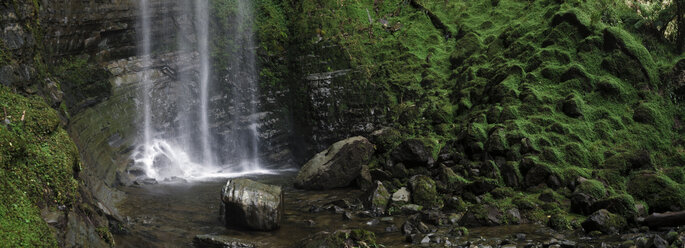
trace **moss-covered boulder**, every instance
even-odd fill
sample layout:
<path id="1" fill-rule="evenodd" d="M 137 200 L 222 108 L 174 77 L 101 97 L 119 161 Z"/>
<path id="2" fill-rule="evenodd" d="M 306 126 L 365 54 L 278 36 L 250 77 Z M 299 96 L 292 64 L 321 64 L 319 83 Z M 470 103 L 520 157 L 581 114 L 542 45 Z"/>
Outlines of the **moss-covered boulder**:
<path id="1" fill-rule="evenodd" d="M 592 204 L 591 209 L 595 211 L 602 209 L 606 209 L 612 213 L 617 214 L 624 217 L 629 221 L 634 221 L 638 214 L 635 201 L 634 201 L 633 197 L 627 194 L 621 194 L 606 199 L 600 200 Z"/>
<path id="2" fill-rule="evenodd" d="M 571 223 L 564 214 L 557 213 L 552 215 L 551 215 L 547 223 L 547 226 L 555 230 L 560 231 L 570 230 L 572 228 Z"/>
<path id="3" fill-rule="evenodd" d="M 610 234 L 617 233 L 625 227 L 627 223 L 625 219 L 619 215 L 613 214 L 608 211 L 604 209 L 602 209 L 595 212 L 591 215 L 581 224 L 585 231 L 589 233 L 595 231 L 599 231 L 606 234 Z"/>
<path id="4" fill-rule="evenodd" d="M 396 146 L 402 141 L 402 136 L 400 132 L 396 129 L 390 127 L 386 127 L 377 130 L 371 133 L 369 137 L 370 141 L 375 145 L 378 152 L 380 153 L 384 153 L 389 151 Z"/>
<path id="5" fill-rule="evenodd" d="M 358 136 L 336 142 L 327 149 L 317 154 L 304 165 L 300 170 L 295 179 L 295 187 L 305 189 L 329 189 L 349 186 L 360 174 L 362 167 L 370 160 L 371 156 L 374 152 L 374 146 L 364 137 Z"/>
<path id="6" fill-rule="evenodd" d="M 577 181 L 578 184 L 575 189 L 571 197 L 571 212 L 587 215 L 595 211 L 592 206 L 595 202 L 602 199 L 606 197 L 607 193 L 606 189 L 603 183 L 593 179 L 578 178 Z"/>
<path id="7" fill-rule="evenodd" d="M 378 215 L 382 215 L 384 214 L 389 203 L 391 195 L 385 187 L 380 181 L 376 181 L 374 187 L 369 190 L 363 197 L 364 204 L 366 208 L 370 209 L 373 214 Z"/>
<path id="8" fill-rule="evenodd" d="M 593 179 L 585 180 L 581 179 L 580 181 L 581 181 L 579 185 L 575 189 L 574 193 L 580 193 L 585 194 L 593 198 L 594 199 L 601 199 L 607 196 L 607 192 L 606 188 L 602 182 Z"/>
<path id="9" fill-rule="evenodd" d="M 646 172 L 632 175 L 628 181 L 627 190 L 633 197 L 639 200 L 645 201 L 649 208 L 650 212 L 664 212 L 668 211 L 681 210 L 685 209 L 685 192 L 683 189 L 683 185 L 677 183 L 665 176 L 650 172 Z"/>
<path id="10" fill-rule="evenodd" d="M 430 177 L 423 175 L 418 175 L 411 178 L 410 181 L 412 192 L 412 199 L 413 203 L 417 204 L 429 209 L 436 208 L 442 208 L 444 204 L 440 196 L 437 191 L 436 184 Z"/>

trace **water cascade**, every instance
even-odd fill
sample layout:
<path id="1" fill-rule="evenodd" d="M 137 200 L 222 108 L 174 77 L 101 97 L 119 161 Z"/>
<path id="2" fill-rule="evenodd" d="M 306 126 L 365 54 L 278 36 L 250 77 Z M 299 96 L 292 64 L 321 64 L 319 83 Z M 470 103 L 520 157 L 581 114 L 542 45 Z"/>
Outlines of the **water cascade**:
<path id="1" fill-rule="evenodd" d="M 229 60 L 228 68 L 220 68 L 228 72 L 224 80 L 217 80 L 212 77 L 212 65 L 210 61 L 210 14 L 208 1 L 177 0 L 176 22 L 189 25 L 178 25 L 177 34 L 177 48 L 167 53 L 177 57 L 177 64 L 165 64 L 161 66 L 156 62 L 153 50 L 155 43 L 152 27 L 151 18 L 155 10 L 148 0 L 140 0 L 139 37 L 139 57 L 144 68 L 140 73 L 142 88 L 139 104 L 142 114 L 142 140 L 132 154 L 134 162 L 133 169 L 143 171 L 146 176 L 161 181 L 177 177 L 191 180 L 214 177 L 226 177 L 248 173 L 267 173 L 261 169 L 258 157 L 259 151 L 258 129 L 257 120 L 258 92 L 256 71 L 255 46 L 252 27 L 253 23 L 252 3 L 247 0 L 237 0 L 236 14 L 231 20 L 235 28 L 230 37 L 234 45 L 229 47 L 231 56 Z M 231 93 L 226 93 L 231 106 L 220 106 L 230 109 L 231 122 L 230 130 L 214 130 L 212 125 L 213 97 L 221 98 L 222 91 L 215 89 L 229 89 Z M 174 80 L 168 79 L 162 85 L 158 68 L 166 66 L 175 68 Z M 222 153 L 223 157 L 217 157 L 216 153 Z M 187 59 L 192 62 L 182 65 Z"/>
<path id="2" fill-rule="evenodd" d="M 259 117 L 257 112 L 258 98 L 258 85 L 256 68 L 255 45 L 252 28 L 254 24 L 252 0 L 237 0 L 236 12 L 232 22 L 236 27 L 231 35 L 234 41 L 228 71 L 229 78 L 227 80 L 232 87 L 231 93 L 232 101 L 234 108 L 234 119 L 239 120 L 234 122 L 231 128 L 233 135 L 228 137 L 230 146 L 234 149 L 233 153 L 241 155 L 236 162 L 240 163 L 240 167 L 246 170 L 259 169 L 258 148 L 258 130 L 257 121 Z M 240 128 L 244 126 L 248 128 Z"/>

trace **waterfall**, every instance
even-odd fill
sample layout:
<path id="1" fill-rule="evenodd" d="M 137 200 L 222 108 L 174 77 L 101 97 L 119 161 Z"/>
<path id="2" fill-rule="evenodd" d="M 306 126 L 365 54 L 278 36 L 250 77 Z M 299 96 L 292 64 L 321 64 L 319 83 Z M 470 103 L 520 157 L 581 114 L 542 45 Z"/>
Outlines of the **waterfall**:
<path id="1" fill-rule="evenodd" d="M 144 152 L 146 153 L 150 153 L 149 149 L 152 144 L 152 137 L 150 93 L 151 93 L 152 83 L 149 79 L 149 76 L 147 70 L 143 70 L 142 75 L 142 81 L 143 89 L 141 93 L 143 97 L 143 139 L 144 149 L 149 150 Z M 142 44 L 139 49 L 139 54 L 142 54 L 142 66 L 150 66 L 151 40 L 149 5 L 148 0 L 141 0 L 140 7 L 140 11 L 141 33 L 140 33 Z M 151 167 L 152 163 L 146 164 L 146 171 L 152 171 Z M 148 175 L 154 178 L 155 175 Z"/>
<path id="2" fill-rule="evenodd" d="M 132 154 L 134 164 L 129 170 L 142 170 L 146 176 L 160 181 L 174 178 L 197 179 L 212 177 L 227 177 L 249 173 L 268 173 L 260 167 L 259 157 L 258 108 L 259 98 L 255 49 L 253 7 L 250 0 L 236 0 L 236 9 L 231 21 L 235 28 L 230 33 L 232 44 L 228 61 L 227 76 L 225 81 L 213 79 L 210 57 L 210 13 L 208 0 L 179 0 L 160 6 L 150 6 L 150 0 L 139 0 L 139 45 L 138 54 L 143 68 L 140 74 L 142 88 L 140 106 L 142 110 L 142 140 Z M 153 28 L 160 23 L 152 23 L 156 8 L 173 9 L 177 38 L 175 51 L 166 51 L 176 57 L 174 65 L 160 65 L 153 54 L 153 47 L 160 42 L 153 39 Z M 212 120 L 213 106 L 211 99 L 221 94 L 222 90 L 229 90 L 230 106 L 221 106 L 229 108 L 231 121 L 230 130 L 213 130 Z M 164 78 L 159 67 L 176 67 L 175 78 Z M 215 155 L 220 152 L 223 156 L 221 160 Z M 228 85 L 212 85 L 226 82 Z M 224 141 L 219 145 L 218 140 Z M 167 23 L 162 25 L 175 25 Z"/>
<path id="3" fill-rule="evenodd" d="M 203 157 L 203 163 L 210 166 L 214 165 L 212 147 L 210 147 L 210 135 L 208 115 L 209 95 L 209 73 L 210 73 L 208 40 L 209 32 L 209 14 L 207 1 L 195 1 L 196 5 L 195 10 L 198 49 L 200 62 L 200 68 L 199 72 L 200 76 L 200 127 Z"/>
<path id="4" fill-rule="evenodd" d="M 243 122 L 235 122 L 231 128 L 234 134 L 231 138 L 235 141 L 234 146 L 237 154 L 241 154 L 240 160 L 241 166 L 244 170 L 256 169 L 260 168 L 258 156 L 259 152 L 258 146 L 259 140 L 257 121 L 258 121 L 257 106 L 259 101 L 258 96 L 258 85 L 256 68 L 255 47 L 253 27 L 254 24 L 252 0 L 237 0 L 237 10 L 233 22 L 236 27 L 236 31 L 232 34 L 234 43 L 230 60 L 229 71 L 231 85 L 233 86 L 232 91 L 233 104 L 237 109 L 234 114 L 234 118 L 244 120 Z M 244 125 L 248 128 L 242 128 L 238 125 Z M 241 134 L 240 130 L 245 130 Z"/>

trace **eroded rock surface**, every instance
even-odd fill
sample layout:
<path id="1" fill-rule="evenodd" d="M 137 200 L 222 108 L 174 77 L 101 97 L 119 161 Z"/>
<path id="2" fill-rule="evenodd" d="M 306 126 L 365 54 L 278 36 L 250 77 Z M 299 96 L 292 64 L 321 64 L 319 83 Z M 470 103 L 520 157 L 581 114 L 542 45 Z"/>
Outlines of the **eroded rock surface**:
<path id="1" fill-rule="evenodd" d="M 222 189 L 221 198 L 222 203 L 221 210 L 222 219 L 227 227 L 236 227 L 267 231 L 279 228 L 284 209 L 283 202 L 283 193 L 280 186 L 269 185 L 253 181 L 249 179 L 230 179 Z"/>

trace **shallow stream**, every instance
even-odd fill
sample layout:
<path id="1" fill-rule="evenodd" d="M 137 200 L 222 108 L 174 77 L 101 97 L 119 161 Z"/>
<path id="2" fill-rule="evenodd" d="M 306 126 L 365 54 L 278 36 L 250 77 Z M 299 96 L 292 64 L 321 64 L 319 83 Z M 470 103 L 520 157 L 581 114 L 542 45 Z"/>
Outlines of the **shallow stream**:
<path id="1" fill-rule="evenodd" d="M 116 247 L 192 247 L 192 240 L 196 235 L 207 234 L 225 235 L 255 244 L 259 247 L 293 247 L 301 240 L 312 234 L 322 231 L 333 231 L 350 228 L 362 228 L 375 232 L 378 243 L 388 247 L 412 247 L 417 245 L 404 242 L 405 238 L 400 231 L 407 216 L 393 216 L 392 220 L 384 220 L 372 225 L 367 224 L 375 218 L 356 217 L 351 220 L 343 220 L 342 214 L 326 210 L 318 212 L 311 210 L 313 206 L 321 206 L 340 199 L 356 199 L 362 193 L 358 190 L 348 189 L 317 191 L 306 191 L 293 188 L 291 183 L 296 173 L 289 172 L 278 175 L 255 175 L 246 177 L 265 183 L 284 186 L 285 211 L 280 229 L 272 232 L 260 232 L 224 228 L 219 220 L 220 192 L 227 179 L 219 179 L 196 182 L 166 183 L 123 188 L 128 198 L 120 203 L 119 210 L 129 226 L 129 234 L 115 235 Z M 587 239 L 573 233 L 560 234 L 540 225 L 526 224 L 528 225 L 470 228 L 468 235 L 451 242 L 461 244 L 469 241 L 475 244 L 497 244 L 504 240 L 512 241 L 519 245 L 543 243 L 553 239 L 568 239 L 581 244 L 592 244 L 601 245 L 602 241 L 617 241 L 618 237 L 606 237 L 599 239 Z M 394 224 L 398 229 L 386 233 L 386 228 Z M 521 234 L 525 234 L 525 238 L 521 238 Z"/>

